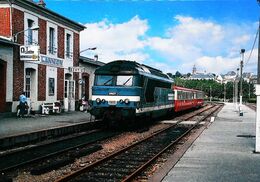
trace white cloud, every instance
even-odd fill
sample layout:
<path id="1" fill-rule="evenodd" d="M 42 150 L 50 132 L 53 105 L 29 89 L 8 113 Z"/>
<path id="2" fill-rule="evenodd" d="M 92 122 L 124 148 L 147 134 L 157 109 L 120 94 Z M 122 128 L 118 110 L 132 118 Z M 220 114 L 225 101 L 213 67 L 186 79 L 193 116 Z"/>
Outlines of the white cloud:
<path id="1" fill-rule="evenodd" d="M 91 24 L 84 24 L 88 28 L 80 33 L 81 39 L 81 50 L 90 47 L 97 47 L 95 53 L 98 54 L 100 61 L 107 62 L 112 61 L 118 59 L 126 59 L 140 61 L 148 58 L 149 55 L 141 52 L 145 45 L 143 39 L 147 30 L 148 30 L 148 25 L 147 20 L 141 20 L 138 16 L 134 16 L 130 21 L 124 23 L 118 24 L 111 24 L 108 20 L 104 20 L 100 22 Z M 88 52 L 84 52 L 83 55 L 88 55 Z"/>
<path id="2" fill-rule="evenodd" d="M 199 71 L 204 71 L 218 73 L 224 73 L 228 71 L 235 70 L 239 66 L 240 58 L 239 52 L 242 47 L 246 49 L 245 59 L 247 58 L 251 49 L 257 27 L 257 23 L 250 23 L 232 24 L 228 23 L 222 24 L 209 20 L 193 18 L 194 17 L 176 15 L 171 23 L 178 23 L 163 31 L 161 36 L 148 37 L 147 32 L 149 28 L 148 20 L 142 19 L 136 16 L 126 22 L 114 24 L 106 20 L 100 22 L 84 25 L 88 28 L 81 33 L 81 49 L 92 47 L 98 47 L 93 53 L 90 51 L 82 53 L 86 56 L 98 54 L 100 61 L 109 62 L 118 59 L 124 59 L 133 60 L 144 63 L 167 72 L 175 73 L 177 71 L 184 73 L 191 72 L 194 63 Z M 251 60 L 245 68 L 246 71 L 255 71 L 257 57 L 254 50 Z"/>
<path id="3" fill-rule="evenodd" d="M 254 23 L 250 23 L 238 25 L 232 24 L 219 24 L 212 21 L 192 18 L 193 17 L 181 16 L 179 15 L 174 18 L 178 24 L 170 28 L 166 32 L 166 37 L 153 37 L 149 38 L 147 43 L 153 50 L 163 54 L 168 61 L 181 62 L 178 70 L 184 73 L 186 72 L 190 72 L 194 64 L 196 65 L 198 69 L 202 71 L 206 70 L 207 72 L 222 73 L 227 70 L 227 71 L 232 70 L 239 66 L 240 58 L 239 52 L 241 48 L 246 48 L 250 49 L 252 45 L 254 37 L 254 29 L 251 27 L 257 27 Z M 253 66 L 250 71 L 254 71 Z M 248 49 L 246 53 L 248 55 Z"/>

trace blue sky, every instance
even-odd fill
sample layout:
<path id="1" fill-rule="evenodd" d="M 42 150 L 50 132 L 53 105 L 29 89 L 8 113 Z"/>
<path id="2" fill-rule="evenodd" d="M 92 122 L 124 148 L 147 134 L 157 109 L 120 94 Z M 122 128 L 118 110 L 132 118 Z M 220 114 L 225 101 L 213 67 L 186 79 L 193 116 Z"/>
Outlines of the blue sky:
<path id="1" fill-rule="evenodd" d="M 109 62 L 118 59 L 125 59 L 137 61 L 160 69 L 165 72 L 175 73 L 177 71 L 184 73 L 191 72 L 193 65 L 196 65 L 198 72 L 204 72 L 225 73 L 228 71 L 235 70 L 239 65 L 240 59 L 240 48 L 246 49 L 245 58 L 245 71 L 250 72 L 256 72 L 257 62 L 257 42 L 253 50 L 249 62 L 248 58 L 253 45 L 258 25 L 258 20 L 260 9 L 256 0 L 185 0 L 179 1 L 175 0 L 167 1 L 162 0 L 132 1 L 120 0 L 122 1 L 80 0 L 45 0 L 48 8 L 75 21 L 85 25 L 88 28 L 81 33 L 81 49 L 92 47 L 97 47 L 97 51 L 85 51 L 82 55 L 92 57 L 97 54 L 100 61 Z"/>

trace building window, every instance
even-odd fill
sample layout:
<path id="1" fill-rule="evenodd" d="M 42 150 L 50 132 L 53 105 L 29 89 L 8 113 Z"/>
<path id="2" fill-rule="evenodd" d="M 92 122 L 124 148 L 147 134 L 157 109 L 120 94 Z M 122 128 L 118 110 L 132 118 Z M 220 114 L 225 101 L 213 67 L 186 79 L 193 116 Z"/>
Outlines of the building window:
<path id="1" fill-rule="evenodd" d="M 54 96 L 55 84 L 55 79 L 53 78 L 49 78 L 49 96 Z"/>
<path id="2" fill-rule="evenodd" d="M 55 29 L 51 27 L 49 29 L 49 53 L 54 54 L 56 52 L 55 43 Z"/>
<path id="3" fill-rule="evenodd" d="M 28 36 L 27 41 L 28 45 L 32 45 L 33 43 L 33 30 L 29 29 L 33 26 L 34 22 L 34 21 L 30 19 L 27 20 L 28 26 Z"/>
<path id="4" fill-rule="evenodd" d="M 30 95 L 31 89 L 31 81 L 32 71 L 31 73 L 30 69 L 26 69 L 25 84 L 25 94 L 27 98 L 30 98 L 31 93 Z"/>
<path id="5" fill-rule="evenodd" d="M 68 98 L 68 81 L 66 80 L 65 82 L 64 95 L 65 98 Z"/>
<path id="6" fill-rule="evenodd" d="M 66 56 L 67 58 L 71 58 L 72 57 L 71 46 L 71 34 L 68 34 L 67 32 L 66 37 Z"/>

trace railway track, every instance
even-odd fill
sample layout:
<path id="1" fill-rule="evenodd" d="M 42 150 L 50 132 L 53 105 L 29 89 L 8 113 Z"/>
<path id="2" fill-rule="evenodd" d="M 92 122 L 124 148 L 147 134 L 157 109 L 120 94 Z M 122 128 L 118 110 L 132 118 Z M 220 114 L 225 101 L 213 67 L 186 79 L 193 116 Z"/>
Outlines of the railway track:
<path id="1" fill-rule="evenodd" d="M 256 111 L 256 105 L 254 104 L 246 104 L 249 108 L 255 111 Z"/>
<path id="2" fill-rule="evenodd" d="M 221 106 L 214 106 L 216 105 L 203 109 L 199 112 L 195 112 L 195 113 L 187 117 L 183 120 L 188 120 L 195 116 L 204 112 L 209 111 L 205 116 L 201 116 L 200 119 L 193 124 L 186 125 L 179 121 L 175 124 L 168 127 L 136 143 L 110 155 L 92 164 L 87 166 L 64 177 L 57 180 L 57 182 L 70 181 L 92 181 L 90 182 L 99 181 L 130 181 L 132 180 L 152 163 L 156 159 L 169 148 L 176 144 L 185 136 L 196 127 L 198 126 L 201 121 L 203 121 L 215 112 Z"/>
<path id="3" fill-rule="evenodd" d="M 103 140 L 118 134 L 117 132 L 110 132 L 98 130 L 93 130 L 93 131 L 85 133 L 81 135 L 74 136 L 70 138 L 60 140 L 46 144 L 38 145 L 28 148 L 7 153 L 0 155 L 0 172 L 2 173 L 10 171 L 22 167 L 31 163 L 35 163 L 46 159 L 53 158 L 56 156 L 63 154 L 68 155 L 69 152 L 77 149 L 78 151 L 82 148 L 90 145 L 98 141 Z M 88 150 L 81 151 L 83 155 L 89 152 L 100 149 L 100 146 L 93 146 L 88 148 Z M 79 151 L 77 155 L 69 155 L 71 156 L 70 160 L 74 160 L 75 157 L 80 157 Z M 49 164 L 52 165 L 54 164 Z"/>

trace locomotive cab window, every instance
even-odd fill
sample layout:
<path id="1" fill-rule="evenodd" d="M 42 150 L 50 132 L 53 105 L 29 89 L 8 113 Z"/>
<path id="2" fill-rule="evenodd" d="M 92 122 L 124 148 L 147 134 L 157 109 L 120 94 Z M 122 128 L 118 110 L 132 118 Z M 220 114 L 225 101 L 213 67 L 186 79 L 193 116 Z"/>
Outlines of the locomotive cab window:
<path id="1" fill-rule="evenodd" d="M 114 76 L 108 75 L 97 75 L 95 78 L 95 84 L 98 86 L 102 86 L 106 85 L 104 86 L 109 86 L 113 85 Z"/>
<path id="2" fill-rule="evenodd" d="M 132 86 L 133 84 L 133 76 L 129 76 L 121 75 L 122 76 L 117 76 L 117 78 L 116 85 L 119 86 Z"/>

